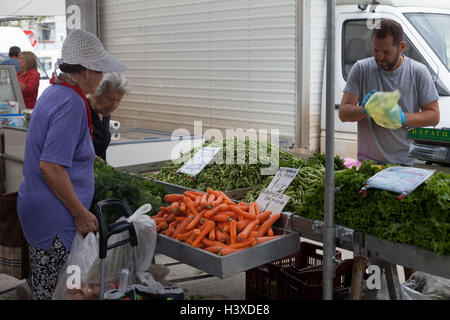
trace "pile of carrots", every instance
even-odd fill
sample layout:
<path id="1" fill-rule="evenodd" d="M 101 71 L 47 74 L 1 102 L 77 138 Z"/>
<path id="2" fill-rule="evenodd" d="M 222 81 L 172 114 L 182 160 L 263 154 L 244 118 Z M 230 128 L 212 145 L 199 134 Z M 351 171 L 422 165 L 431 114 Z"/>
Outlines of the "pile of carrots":
<path id="1" fill-rule="evenodd" d="M 186 191 L 182 194 L 168 194 L 164 196 L 164 201 L 171 204 L 166 207 L 160 207 L 160 212 L 152 217 L 156 223 L 158 232 L 167 236 L 189 244 L 195 247 L 223 256 L 272 240 L 280 236 L 273 233 L 272 226 L 280 217 L 280 213 L 272 213 L 271 211 L 261 212 L 256 202 L 251 202 L 247 204 L 243 202 L 236 204 L 221 191 L 215 191 L 207 188 L 206 193 L 191 191 Z"/>

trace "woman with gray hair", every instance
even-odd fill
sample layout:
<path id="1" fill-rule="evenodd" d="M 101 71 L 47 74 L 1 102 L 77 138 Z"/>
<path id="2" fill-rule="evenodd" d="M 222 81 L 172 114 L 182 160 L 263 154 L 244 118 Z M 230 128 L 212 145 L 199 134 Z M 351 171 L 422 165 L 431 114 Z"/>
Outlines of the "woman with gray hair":
<path id="1" fill-rule="evenodd" d="M 110 119 L 111 115 L 118 107 L 124 95 L 129 93 L 130 89 L 127 79 L 121 73 L 115 72 L 105 73 L 102 80 L 94 93 L 88 96 L 88 102 L 91 110 L 93 129 L 93 141 L 96 157 L 106 161 L 106 151 L 109 145 L 111 138 L 111 134 L 109 129 L 110 125 Z"/>

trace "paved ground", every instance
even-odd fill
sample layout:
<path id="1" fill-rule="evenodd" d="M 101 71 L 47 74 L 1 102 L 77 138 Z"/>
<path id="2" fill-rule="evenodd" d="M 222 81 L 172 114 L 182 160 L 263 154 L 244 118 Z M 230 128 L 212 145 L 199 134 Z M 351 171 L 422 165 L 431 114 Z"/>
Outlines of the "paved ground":
<path id="1" fill-rule="evenodd" d="M 187 281 L 177 281 L 179 280 L 193 277 L 206 276 L 205 272 L 184 264 L 174 264 L 178 261 L 161 254 L 155 254 L 155 260 L 158 265 L 172 264 L 168 266 L 168 273 L 165 280 L 183 288 L 185 292 L 185 300 L 245 300 L 245 272 L 240 273 L 225 279 L 221 279 L 214 277 L 208 277 L 200 279 L 194 279 Z M 17 291 L 16 290 L 0 295 L 0 300 L 12 300 L 27 299 L 26 291 L 22 289 Z M 342 259 L 348 259 L 353 257 L 352 251 L 342 250 Z M 404 283 L 404 276 L 402 267 L 398 267 L 399 281 Z M 310 241 L 314 243 L 318 242 Z"/>

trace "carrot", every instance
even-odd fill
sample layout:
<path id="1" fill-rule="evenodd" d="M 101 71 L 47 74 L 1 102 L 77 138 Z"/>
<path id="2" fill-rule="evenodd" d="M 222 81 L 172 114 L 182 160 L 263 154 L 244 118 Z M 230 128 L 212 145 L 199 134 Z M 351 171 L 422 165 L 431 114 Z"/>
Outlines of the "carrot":
<path id="1" fill-rule="evenodd" d="M 179 210 L 179 202 L 175 201 L 177 202 L 173 202 L 167 209 L 170 211 L 168 212 L 177 213 Z"/>
<path id="2" fill-rule="evenodd" d="M 216 196 L 216 200 L 214 200 L 212 204 L 214 207 L 217 206 L 222 203 L 223 200 L 223 196 L 219 194 L 217 195 Z"/>
<path id="3" fill-rule="evenodd" d="M 186 195 L 202 196 L 204 193 L 192 190 L 187 190 L 183 193 Z"/>
<path id="4" fill-rule="evenodd" d="M 187 226 L 193 219 L 190 215 L 189 217 L 185 217 L 178 225 L 175 231 L 172 235 L 174 237 L 176 237 L 178 233 L 180 233 L 184 232 Z"/>
<path id="5" fill-rule="evenodd" d="M 274 214 L 273 214 L 262 224 L 261 225 L 257 231 L 258 231 L 257 237 L 259 237 L 263 236 L 272 225 L 280 218 L 281 214 L 280 213 L 276 213 Z"/>
<path id="6" fill-rule="evenodd" d="M 225 215 L 226 215 L 235 220 L 236 219 L 238 215 L 235 212 L 231 211 L 220 211 L 220 213 L 218 214 Z"/>
<path id="7" fill-rule="evenodd" d="M 217 245 L 213 246 L 209 246 L 202 249 L 212 253 L 217 254 L 219 254 L 222 249 L 222 247 Z"/>
<path id="8" fill-rule="evenodd" d="M 191 222 L 187 225 L 186 229 L 189 230 L 193 229 L 200 221 L 203 217 L 205 211 L 200 212 L 202 213 L 197 214 Z"/>
<path id="9" fill-rule="evenodd" d="M 199 234 L 200 236 L 201 231 L 198 229 L 193 229 L 191 234 L 187 240 L 186 239 L 186 243 L 193 245 L 192 244 L 192 243 Z"/>
<path id="10" fill-rule="evenodd" d="M 237 232 L 240 232 L 244 230 L 244 229 L 251 221 L 247 219 L 242 220 L 238 221 L 237 222 Z M 238 216 L 241 217 L 243 216 Z"/>
<path id="11" fill-rule="evenodd" d="M 180 211 L 181 213 L 185 213 L 187 209 L 186 206 L 187 205 L 183 202 L 181 202 L 180 205 Z"/>
<path id="12" fill-rule="evenodd" d="M 207 196 L 209 195 L 205 194 L 203 195 L 202 196 L 200 202 L 200 206 L 203 206 L 201 207 L 206 208 L 207 202 Z"/>
<path id="13" fill-rule="evenodd" d="M 238 207 L 239 206 L 234 205 L 230 205 L 229 208 L 231 210 L 238 214 L 243 216 L 248 219 L 253 220 L 257 219 L 256 218 L 256 215 L 250 214 L 250 213 L 243 210 Z"/>
<path id="14" fill-rule="evenodd" d="M 181 222 L 185 220 L 187 218 L 184 216 L 178 216 L 174 219 L 177 221 Z"/>
<path id="15" fill-rule="evenodd" d="M 158 224 L 159 224 L 166 221 L 166 219 L 161 217 L 162 218 L 153 218 L 154 221 Z"/>
<path id="16" fill-rule="evenodd" d="M 195 208 L 194 203 L 189 197 L 185 197 L 184 200 L 183 200 L 186 205 L 186 206 L 191 212 L 193 214 L 197 215 L 198 213 L 197 209 Z"/>
<path id="17" fill-rule="evenodd" d="M 215 191 L 209 188 L 207 188 L 206 191 L 208 194 L 215 194 Z"/>
<path id="18" fill-rule="evenodd" d="M 152 216 L 152 218 L 159 218 L 163 217 L 165 213 L 163 211 L 159 211 L 156 215 Z"/>
<path id="19" fill-rule="evenodd" d="M 209 237 L 208 238 L 213 241 L 214 240 L 216 239 L 215 231 L 215 227 L 211 229 L 209 233 Z"/>
<path id="20" fill-rule="evenodd" d="M 216 240 L 222 243 L 226 243 L 227 242 L 227 238 L 224 232 L 221 231 L 217 225 L 215 229 L 216 236 Z"/>
<path id="21" fill-rule="evenodd" d="M 207 246 L 221 246 L 223 248 L 227 247 L 227 245 L 221 242 L 217 241 L 212 241 L 206 238 L 203 238 L 201 242 Z"/>
<path id="22" fill-rule="evenodd" d="M 274 232 L 272 228 L 273 227 L 269 227 L 269 229 L 267 231 L 267 236 L 274 236 Z"/>
<path id="23" fill-rule="evenodd" d="M 227 215 L 221 214 L 217 214 L 212 217 L 211 218 L 212 221 L 219 222 L 229 222 L 233 220 L 232 218 Z"/>
<path id="24" fill-rule="evenodd" d="M 238 249 L 232 248 L 222 248 L 221 252 L 220 250 L 220 255 L 223 256 L 233 253 L 240 251 L 246 248 L 236 248 Z"/>
<path id="25" fill-rule="evenodd" d="M 226 204 L 222 204 L 206 211 L 205 213 L 205 217 L 208 218 L 209 218 L 217 213 L 223 209 L 228 209 L 229 206 Z"/>
<path id="26" fill-rule="evenodd" d="M 196 196 L 194 203 L 194 205 L 197 209 L 200 205 L 200 203 L 202 196 Z"/>
<path id="27" fill-rule="evenodd" d="M 173 222 L 173 220 L 174 222 L 176 218 L 176 214 L 175 213 L 171 213 L 171 215 L 170 213 L 166 219 L 167 223 L 169 223 L 169 224 Z"/>
<path id="28" fill-rule="evenodd" d="M 256 241 L 255 238 L 249 238 L 245 240 L 246 241 L 236 243 L 228 246 L 228 248 L 236 249 L 241 248 L 243 248 L 256 245 Z"/>
<path id="29" fill-rule="evenodd" d="M 213 204 L 213 203 L 215 199 L 215 194 L 210 194 L 207 199 L 207 201 L 206 205 L 208 209 L 212 209 L 214 207 Z"/>
<path id="30" fill-rule="evenodd" d="M 166 194 L 164 197 L 164 201 L 167 202 L 172 202 L 170 203 L 176 202 L 180 202 L 184 200 L 185 195 L 181 194 Z"/>
<path id="31" fill-rule="evenodd" d="M 230 223 L 230 244 L 235 244 L 237 241 L 237 224 L 236 220 L 232 220 Z"/>
<path id="32" fill-rule="evenodd" d="M 268 210 L 270 211 L 267 211 L 257 215 L 257 217 L 260 221 L 264 221 L 268 219 L 270 216 L 272 212 L 273 211 Z"/>
<path id="33" fill-rule="evenodd" d="M 256 216 L 255 203 L 256 202 L 250 202 L 249 205 L 249 213 Z"/>
<path id="34" fill-rule="evenodd" d="M 257 232 L 258 231 L 255 230 L 251 231 L 251 232 L 249 236 L 249 238 L 256 238 Z"/>
<path id="35" fill-rule="evenodd" d="M 259 220 L 256 219 L 252 221 L 244 228 L 244 230 L 240 232 L 237 236 L 237 240 L 240 242 L 244 241 L 245 240 L 249 237 L 251 232 L 257 229 L 259 224 Z"/>
<path id="36" fill-rule="evenodd" d="M 175 220 L 169 224 L 168 231 L 167 235 L 170 236 L 175 232 L 175 228 L 176 226 L 179 222 Z"/>
<path id="37" fill-rule="evenodd" d="M 182 241 L 186 241 L 190 237 L 194 230 L 194 229 L 183 233 L 179 233 L 177 234 L 176 239 Z"/>
<path id="38" fill-rule="evenodd" d="M 202 239 L 203 238 L 210 232 L 211 228 L 213 228 L 215 227 L 215 223 L 212 221 L 208 220 L 206 223 L 206 225 L 201 232 L 193 242 L 192 245 L 193 247 L 197 247 Z"/>
<path id="39" fill-rule="evenodd" d="M 275 236 L 268 236 L 258 237 L 254 238 L 256 239 L 256 244 L 260 244 L 277 238 L 280 237 L 281 237 L 281 235 L 277 235 Z"/>
<path id="40" fill-rule="evenodd" d="M 221 196 L 222 194 L 223 199 L 223 203 L 224 202 L 228 204 L 235 204 L 224 192 L 220 191 L 218 191 Z"/>

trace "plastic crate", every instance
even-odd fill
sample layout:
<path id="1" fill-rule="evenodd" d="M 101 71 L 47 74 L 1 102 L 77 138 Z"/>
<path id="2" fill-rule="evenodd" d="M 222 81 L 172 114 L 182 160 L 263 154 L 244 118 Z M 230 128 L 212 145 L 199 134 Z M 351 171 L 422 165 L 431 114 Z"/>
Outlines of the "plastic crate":
<path id="1" fill-rule="evenodd" d="M 294 266 L 283 268 L 279 271 L 280 283 L 280 298 L 286 300 L 323 300 L 323 264 L 305 268 L 299 268 Z M 348 259 L 336 266 L 336 273 L 333 298 L 335 300 L 345 300 L 349 297 L 351 285 L 353 259 Z"/>
<path id="2" fill-rule="evenodd" d="M 323 256 L 321 252 L 323 248 L 322 246 L 306 242 L 301 242 L 299 251 L 292 255 L 271 262 L 246 271 L 246 300 L 279 300 L 281 292 L 282 286 L 280 278 L 280 270 L 287 267 L 296 267 L 297 269 L 301 269 L 314 266 L 321 265 L 323 261 Z M 337 259 L 341 257 L 341 252 L 337 250 L 336 255 Z"/>

